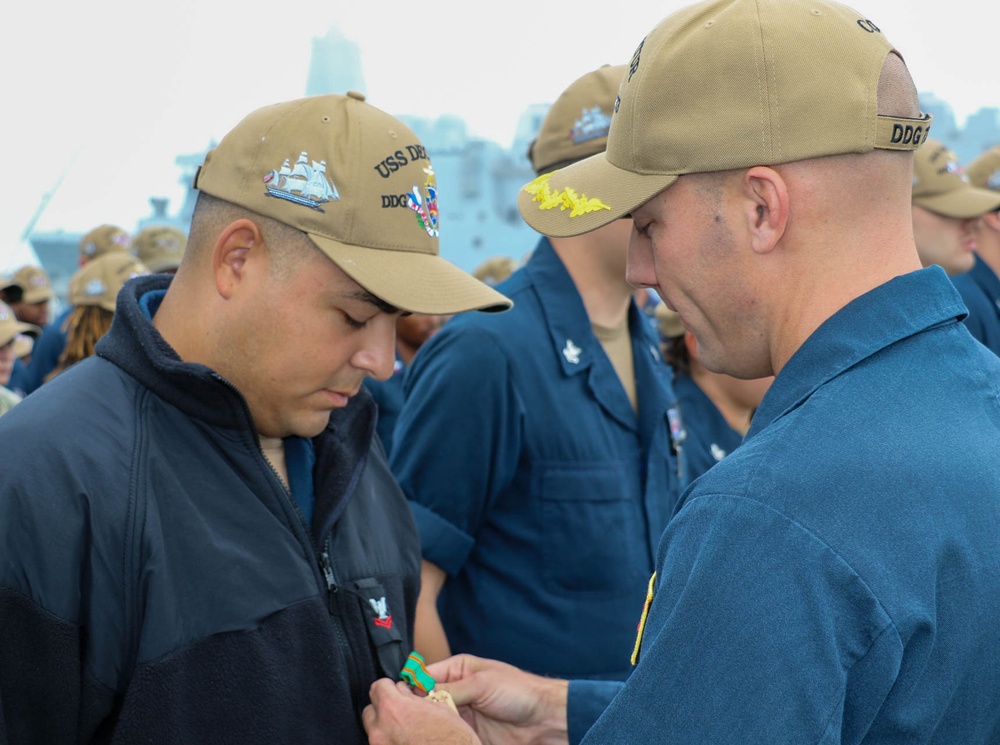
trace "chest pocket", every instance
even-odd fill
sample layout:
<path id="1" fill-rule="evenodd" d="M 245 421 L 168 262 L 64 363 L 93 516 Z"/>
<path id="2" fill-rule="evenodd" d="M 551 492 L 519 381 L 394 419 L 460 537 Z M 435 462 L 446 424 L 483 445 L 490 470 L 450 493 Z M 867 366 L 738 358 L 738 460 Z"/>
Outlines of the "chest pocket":
<path id="1" fill-rule="evenodd" d="M 546 466 L 537 473 L 533 486 L 541 541 L 542 579 L 547 591 L 562 594 L 589 594 L 606 596 L 630 591 L 637 583 L 645 583 L 649 575 L 642 501 L 637 484 L 630 483 L 628 467 L 623 463 L 608 462 L 588 465 L 578 463 Z"/>

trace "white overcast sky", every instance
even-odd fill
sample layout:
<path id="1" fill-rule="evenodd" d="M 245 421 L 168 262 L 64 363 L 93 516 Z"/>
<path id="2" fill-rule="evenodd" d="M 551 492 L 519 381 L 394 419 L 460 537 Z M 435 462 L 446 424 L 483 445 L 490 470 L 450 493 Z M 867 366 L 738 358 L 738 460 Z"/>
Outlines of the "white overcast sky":
<path id="1" fill-rule="evenodd" d="M 602 64 L 627 62 L 639 41 L 660 19 L 687 3 L 676 0 L 627 0 L 623 2 L 511 0 L 486 3 L 473 0 L 338 0 L 287 2 L 280 0 L 93 0 L 8 3 L 0 30 L 0 130 L 3 144 L 0 189 L 0 272 L 34 259 L 20 237 L 49 191 L 63 179 L 37 221 L 36 230 L 85 231 L 107 221 L 129 229 L 150 213 L 149 196 L 169 197 L 174 212 L 183 193 L 174 157 L 203 150 L 255 107 L 304 95 L 312 38 L 324 36 L 332 25 L 359 45 L 369 102 L 393 114 L 458 115 L 467 121 L 471 133 L 510 146 L 518 116 L 531 104 L 551 102 L 574 78 Z M 968 115 L 985 106 L 1000 107 L 997 30 L 1000 26 L 1000 3 L 992 0 L 858 0 L 849 3 L 877 24 L 904 55 L 919 88 L 951 104 L 961 127 Z"/>

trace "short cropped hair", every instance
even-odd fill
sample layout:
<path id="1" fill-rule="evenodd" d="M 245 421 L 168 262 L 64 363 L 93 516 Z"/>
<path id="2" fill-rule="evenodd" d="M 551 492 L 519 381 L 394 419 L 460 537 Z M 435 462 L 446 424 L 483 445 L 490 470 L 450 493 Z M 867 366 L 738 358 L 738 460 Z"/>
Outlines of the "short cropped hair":
<path id="1" fill-rule="evenodd" d="M 198 195 L 189 233 L 187 253 L 196 255 L 212 246 L 219 231 L 232 222 L 239 219 L 249 219 L 258 226 L 269 253 L 271 274 L 280 281 L 287 280 L 298 266 L 318 249 L 304 232 L 256 212 L 202 192 Z"/>

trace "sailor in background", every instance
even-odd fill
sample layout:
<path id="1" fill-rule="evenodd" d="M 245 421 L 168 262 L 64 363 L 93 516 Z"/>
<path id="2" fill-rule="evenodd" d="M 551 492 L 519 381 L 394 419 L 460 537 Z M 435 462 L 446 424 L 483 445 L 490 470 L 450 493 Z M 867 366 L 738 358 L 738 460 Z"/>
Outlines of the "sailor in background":
<path id="1" fill-rule="evenodd" d="M 684 423 L 686 435 L 683 450 L 687 481 L 693 480 L 730 453 L 740 444 L 749 428 L 752 417 L 771 384 L 773 376 L 748 380 L 739 379 L 729 375 L 710 371 L 701 362 L 698 356 L 698 346 L 694 335 L 684 328 L 677 313 L 661 302 L 656 306 L 655 313 L 665 362 L 670 365 L 674 373 L 673 386 Z"/>
<path id="2" fill-rule="evenodd" d="M 622 680 L 630 674 L 629 656 L 659 537 L 671 515 L 680 490 L 672 453 L 668 411 L 675 402 L 655 333 L 634 300 L 634 288 L 624 279 L 630 221 L 618 220 L 603 229 L 568 239 L 540 239 L 525 264 L 496 287 L 515 302 L 510 312 L 492 317 L 454 317 L 420 350 L 404 378 L 405 401 L 394 433 L 390 464 L 414 510 L 423 550 L 422 586 L 416 621 L 416 648 L 430 663 L 456 651 L 492 656 L 541 673 Z M 551 106 L 529 154 L 538 175 L 603 151 L 618 84 L 626 68 L 605 66 L 577 78 Z"/>

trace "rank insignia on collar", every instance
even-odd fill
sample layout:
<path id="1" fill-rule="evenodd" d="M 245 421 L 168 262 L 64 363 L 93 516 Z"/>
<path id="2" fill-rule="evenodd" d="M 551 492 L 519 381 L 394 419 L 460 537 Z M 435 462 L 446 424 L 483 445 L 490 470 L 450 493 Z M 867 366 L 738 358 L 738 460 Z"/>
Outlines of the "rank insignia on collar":
<path id="1" fill-rule="evenodd" d="M 571 364 L 579 364 L 580 360 L 581 348 L 577 347 L 571 340 L 567 339 L 566 344 L 562 351 L 562 353 L 566 360 Z"/>

